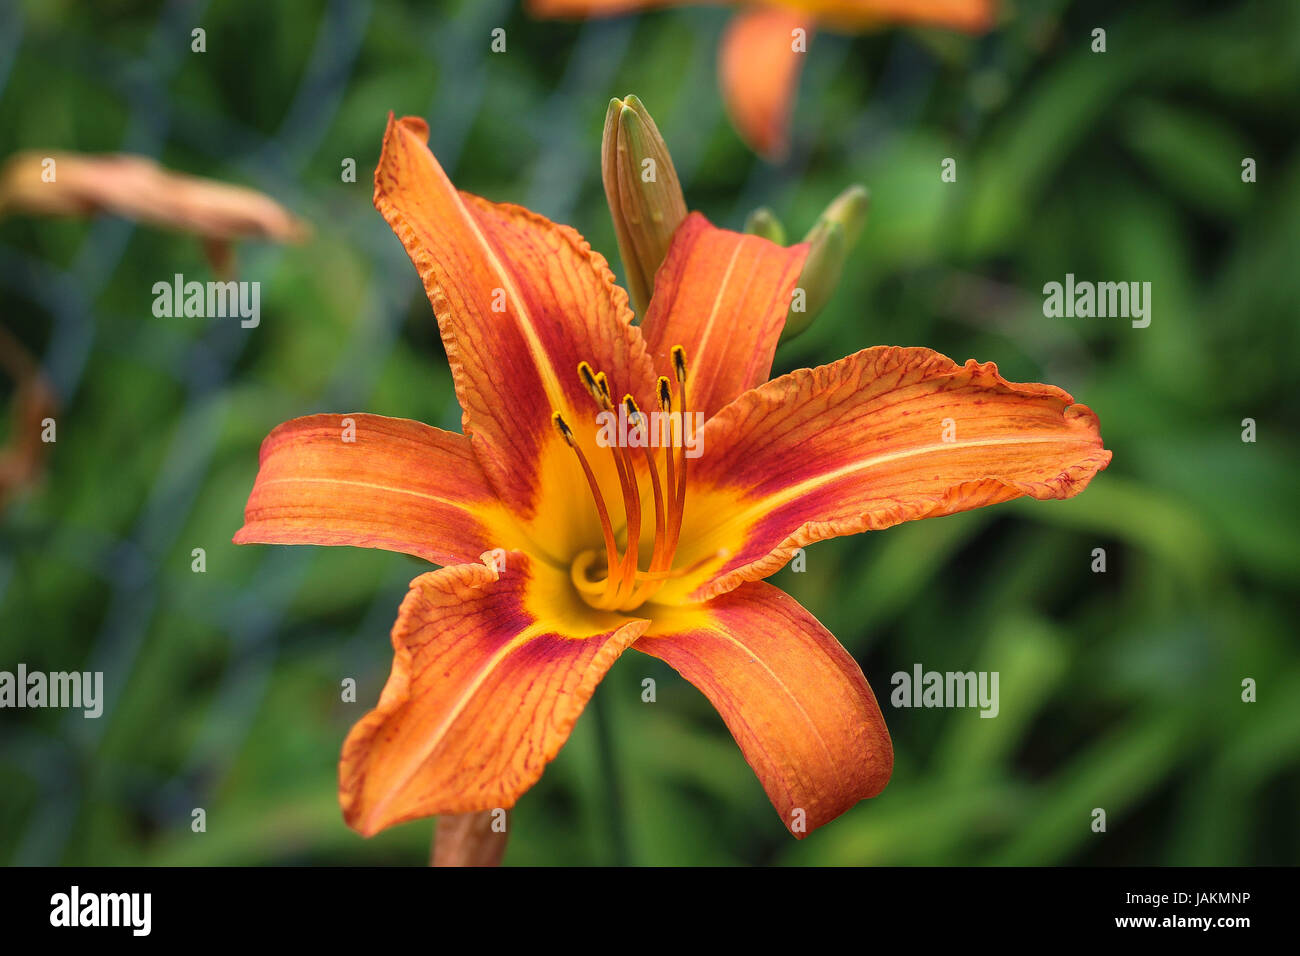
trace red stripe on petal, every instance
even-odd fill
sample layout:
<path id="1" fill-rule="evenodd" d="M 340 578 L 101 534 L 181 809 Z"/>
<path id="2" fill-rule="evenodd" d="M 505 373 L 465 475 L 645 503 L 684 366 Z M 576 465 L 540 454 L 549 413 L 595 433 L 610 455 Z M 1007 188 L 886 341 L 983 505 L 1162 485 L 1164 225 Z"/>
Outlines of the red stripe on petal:
<path id="1" fill-rule="evenodd" d="M 413 581 L 393 630 L 394 664 L 378 705 L 354 727 L 345 744 L 340 765 L 340 801 L 348 824 L 366 836 L 405 820 L 437 814 L 460 814 L 510 807 L 538 778 L 563 745 L 596 685 L 621 652 L 643 632 L 648 622 L 595 612 L 579 601 L 563 572 L 532 560 L 521 552 L 509 552 L 501 574 L 483 565 L 460 565 L 424 575 Z"/>

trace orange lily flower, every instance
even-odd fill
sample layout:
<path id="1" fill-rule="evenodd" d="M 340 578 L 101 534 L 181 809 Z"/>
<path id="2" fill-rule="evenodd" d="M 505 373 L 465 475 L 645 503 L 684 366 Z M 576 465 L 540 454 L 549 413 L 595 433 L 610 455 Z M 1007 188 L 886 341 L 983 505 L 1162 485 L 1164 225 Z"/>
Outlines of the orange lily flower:
<path id="1" fill-rule="evenodd" d="M 427 146 L 428 126 L 419 118 L 390 119 L 375 179 L 374 203 L 401 240 L 424 282 L 447 351 L 463 416 L 464 435 L 401 419 L 358 414 L 309 416 L 282 424 L 266 438 L 238 543 L 355 545 L 404 552 L 445 566 L 414 578 L 392 632 L 394 667 L 377 705 L 349 733 L 340 760 L 340 798 L 346 822 L 366 836 L 411 818 L 511 808 L 554 758 L 604 673 L 629 646 L 669 663 L 715 705 L 790 832 L 800 838 L 886 786 L 893 750 L 881 712 L 859 666 L 807 609 L 764 580 L 810 542 L 1028 496 L 1060 499 L 1079 493 L 1109 461 L 1094 413 L 1054 386 L 1007 383 L 991 363 L 959 365 L 929 349 L 878 347 L 768 381 L 774 351 L 807 250 L 719 229 L 694 212 L 676 232 L 639 327 L 605 261 L 573 230 L 524 209 L 456 191 Z M 657 412 L 706 422 L 642 444 L 634 436 Z M 632 428 L 626 441 L 608 441 L 597 416 L 620 410 Z"/>
<path id="2" fill-rule="evenodd" d="M 807 44 L 818 24 L 840 30 L 857 31 L 899 24 L 939 26 L 976 34 L 989 30 L 994 22 L 995 0 L 747 0 L 730 0 L 735 5 L 745 7 L 729 22 L 721 41 L 718 66 L 719 82 L 726 108 L 738 133 L 752 149 L 769 160 L 780 160 L 787 153 L 790 121 Z M 539 17 L 586 17 L 619 15 L 651 8 L 711 2 L 707 0 L 529 0 L 530 12 Z"/>

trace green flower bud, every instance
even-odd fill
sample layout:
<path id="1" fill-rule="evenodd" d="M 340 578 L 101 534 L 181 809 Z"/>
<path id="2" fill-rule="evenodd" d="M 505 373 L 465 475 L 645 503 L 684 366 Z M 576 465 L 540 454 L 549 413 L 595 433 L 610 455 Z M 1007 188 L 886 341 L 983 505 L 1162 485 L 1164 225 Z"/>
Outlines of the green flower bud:
<path id="1" fill-rule="evenodd" d="M 766 207 L 757 208 L 747 217 L 744 228 L 746 233 L 760 236 L 782 246 L 786 245 L 786 233 L 782 224 L 772 211 Z"/>
<path id="2" fill-rule="evenodd" d="M 860 235 L 865 223 L 869 206 L 869 193 L 863 186 L 855 185 L 848 188 L 832 201 L 803 239 L 811 248 L 798 282 L 795 299 L 788 314 L 781 341 L 788 341 L 805 331 L 829 301 L 839 283 L 847 256 Z"/>
<path id="3" fill-rule="evenodd" d="M 688 214 L 683 193 L 668 150 L 651 116 L 637 97 L 630 95 L 624 98 L 611 100 L 606 119 L 602 146 L 602 179 L 614 226 L 632 306 L 637 315 L 643 315 L 652 293 L 655 273 L 665 256 L 675 230 Z"/>

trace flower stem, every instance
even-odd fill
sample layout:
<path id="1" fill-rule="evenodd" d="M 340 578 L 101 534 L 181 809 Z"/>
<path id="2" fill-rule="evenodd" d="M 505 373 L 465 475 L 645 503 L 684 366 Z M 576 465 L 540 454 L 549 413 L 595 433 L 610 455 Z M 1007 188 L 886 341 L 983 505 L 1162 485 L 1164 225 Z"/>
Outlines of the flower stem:
<path id="1" fill-rule="evenodd" d="M 437 818 L 430 862 L 430 866 L 498 866 L 504 854 L 508 835 L 509 814 L 503 808 L 475 813 L 442 815 Z"/>
<path id="2" fill-rule="evenodd" d="M 609 709 L 606 699 L 608 688 L 600 687 L 592 699 L 593 714 L 596 724 L 598 761 L 604 792 L 614 865 L 627 867 L 631 861 L 627 838 L 621 784 L 614 750 Z"/>

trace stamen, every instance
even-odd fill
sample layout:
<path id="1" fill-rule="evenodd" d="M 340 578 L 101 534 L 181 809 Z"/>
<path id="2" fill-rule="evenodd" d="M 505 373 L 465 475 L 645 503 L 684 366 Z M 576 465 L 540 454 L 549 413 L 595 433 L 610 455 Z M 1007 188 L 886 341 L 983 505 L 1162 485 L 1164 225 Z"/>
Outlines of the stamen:
<path id="1" fill-rule="evenodd" d="M 618 558 L 618 552 L 612 526 L 606 505 L 598 484 L 585 456 L 560 412 L 555 411 L 552 416 L 553 424 L 567 444 L 575 453 L 585 476 L 593 496 L 601 525 L 606 548 L 607 567 L 613 570 Z"/>
<path id="2" fill-rule="evenodd" d="M 607 567 L 607 575 L 603 583 L 603 593 L 597 604 L 601 607 L 611 607 L 617 605 L 625 586 L 630 590 L 633 586 L 631 579 L 636 572 L 636 555 L 631 553 L 631 543 L 639 533 L 639 497 L 634 506 L 629 506 L 628 500 L 629 490 L 636 493 L 635 476 L 630 474 L 631 464 L 617 447 L 611 449 L 618 475 L 624 502 L 624 510 L 628 520 L 629 546 L 617 560 L 609 560 Z M 604 372 L 594 374 L 590 364 L 584 360 L 578 364 L 578 375 L 585 388 L 603 411 L 613 411 L 607 377 Z M 620 573 L 614 574 L 616 566 Z M 631 558 L 631 568 L 627 567 Z"/>
<path id="3" fill-rule="evenodd" d="M 660 376 L 657 381 L 657 393 L 661 411 L 667 413 L 671 413 L 671 388 L 669 380 L 666 376 Z"/>
<path id="4" fill-rule="evenodd" d="M 630 597 L 635 587 L 635 576 L 639 560 L 639 543 L 641 524 L 640 494 L 635 475 L 635 469 L 626 448 L 617 445 L 612 448 L 622 484 L 625 510 L 627 517 L 627 536 L 621 574 L 611 599 L 616 608 L 625 597 Z M 610 582 L 614 580 L 611 564 Z"/>
<path id="5" fill-rule="evenodd" d="M 560 412 L 554 411 L 552 417 L 553 425 L 570 448 L 574 447 L 574 440 L 572 432 Z"/>
<path id="6" fill-rule="evenodd" d="M 674 554 L 679 540 L 684 510 L 687 476 L 687 462 L 685 433 L 689 414 L 686 389 L 687 367 L 685 351 L 681 346 L 673 346 L 672 351 L 672 359 L 679 386 L 679 399 L 681 422 L 681 452 L 678 481 L 674 506 L 674 527 L 670 537 L 669 551 Z"/>
<path id="7" fill-rule="evenodd" d="M 602 592 L 605 588 L 605 580 L 593 581 L 586 575 L 598 556 L 598 552 L 591 550 L 581 553 L 571 566 L 570 573 L 572 582 L 578 590 L 591 594 Z"/>
<path id="8" fill-rule="evenodd" d="M 666 504 L 670 521 L 676 507 L 677 493 L 674 443 L 672 437 L 672 405 L 671 386 L 667 376 L 659 376 L 657 384 L 657 390 L 660 407 L 667 416 L 669 442 L 665 448 L 667 499 Z M 671 561 L 671 546 L 665 548 Z"/>
<path id="9" fill-rule="evenodd" d="M 649 582 L 661 582 L 689 575 L 712 561 L 730 557 L 730 551 L 725 548 L 721 548 L 711 554 L 707 555 L 687 566 L 671 570 L 656 572 L 638 572 L 637 579 Z"/>
<path id="10" fill-rule="evenodd" d="M 649 571 L 637 575 L 638 584 L 631 597 L 623 604 L 622 608 L 633 608 L 647 600 L 668 580 L 694 571 L 717 556 L 709 556 L 684 569 L 670 570 L 680 536 L 685 500 L 687 467 L 685 431 L 688 411 L 685 387 L 688 369 L 685 351 L 681 346 L 674 346 L 671 351 L 674 372 L 679 388 L 679 430 L 675 440 L 672 434 L 672 417 L 673 403 L 669 379 L 661 376 L 657 382 L 657 396 L 661 409 L 670 415 L 668 428 L 670 440 L 665 450 L 668 496 L 665 505 L 665 539 L 661 548 L 657 539 Z M 679 460 L 675 449 L 679 443 L 682 449 Z"/>
<path id="11" fill-rule="evenodd" d="M 589 363 L 585 361 L 581 361 L 578 366 L 578 371 L 580 379 L 587 390 L 597 402 L 599 405 L 600 399 L 600 393 L 596 378 Z"/>
<path id="12" fill-rule="evenodd" d="M 630 611 L 646 601 L 668 581 L 689 574 L 726 553 L 721 550 L 679 569 L 671 569 L 682 527 L 687 475 L 685 430 L 688 411 L 685 387 L 688 371 L 685 349 L 675 345 L 670 352 L 678 391 L 676 403 L 670 377 L 658 377 L 655 396 L 660 409 L 667 417 L 668 440 L 664 447 L 665 481 L 661 482 L 656 451 L 651 450 L 648 421 L 630 392 L 621 399 L 629 425 L 645 430 L 646 441 L 639 443 L 651 479 L 654 503 L 655 536 L 647 571 L 639 570 L 642 506 L 631 444 L 613 443 L 610 447 L 622 493 L 625 518 L 626 544 L 620 553 L 613 523 L 595 475 L 566 421 L 558 411 L 553 413 L 553 423 L 578 459 L 594 499 L 605 540 L 606 575 L 602 580 L 593 580 L 589 575 L 600 554 L 588 550 L 577 556 L 569 569 L 574 586 L 594 607 Z M 578 362 L 577 372 L 582 385 L 602 411 L 615 411 L 608 376 L 603 372 L 595 372 L 589 362 Z M 672 419 L 678 418 L 675 437 Z"/>
<path id="13" fill-rule="evenodd" d="M 660 570 L 659 563 L 662 559 L 667 537 L 665 503 L 655 458 L 651 452 L 647 441 L 642 448 L 651 479 L 655 506 L 655 538 L 650 564 L 650 571 Z M 628 394 L 624 396 L 624 403 L 628 410 L 629 422 L 635 427 L 640 426 L 648 429 L 648 422 L 641 413 L 632 395 Z"/>

